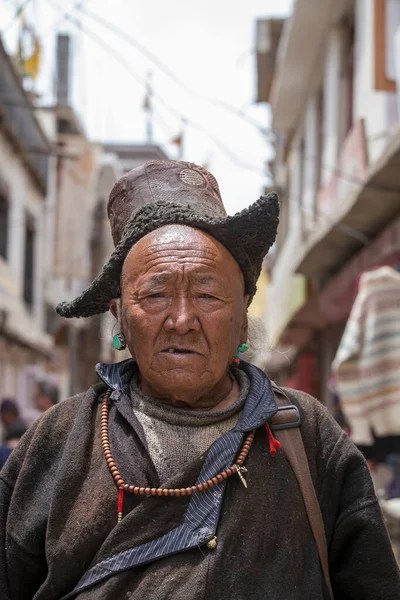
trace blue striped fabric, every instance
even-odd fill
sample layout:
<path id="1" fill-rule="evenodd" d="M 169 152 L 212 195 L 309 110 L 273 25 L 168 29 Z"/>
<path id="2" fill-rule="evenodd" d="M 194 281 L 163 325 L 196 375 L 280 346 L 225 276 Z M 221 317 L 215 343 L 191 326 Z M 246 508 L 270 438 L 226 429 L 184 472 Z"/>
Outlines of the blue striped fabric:
<path id="1" fill-rule="evenodd" d="M 219 485 L 191 497 L 183 524 L 157 539 L 134 548 L 124 551 L 104 560 L 87 571 L 73 591 L 60 600 L 72 599 L 78 593 L 117 573 L 155 560 L 173 554 L 199 546 L 209 541 L 216 533 L 226 482 Z M 245 433 L 263 425 L 277 410 L 271 383 L 264 373 L 255 367 L 242 361 L 240 366 L 250 378 L 250 391 L 236 427 L 215 441 L 208 452 L 204 465 L 196 483 L 201 483 L 234 464 L 235 459 L 243 441 Z M 137 364 L 130 360 L 111 365 L 99 364 L 96 369 L 98 374 L 104 382 L 116 392 L 129 393 L 129 381 Z"/>

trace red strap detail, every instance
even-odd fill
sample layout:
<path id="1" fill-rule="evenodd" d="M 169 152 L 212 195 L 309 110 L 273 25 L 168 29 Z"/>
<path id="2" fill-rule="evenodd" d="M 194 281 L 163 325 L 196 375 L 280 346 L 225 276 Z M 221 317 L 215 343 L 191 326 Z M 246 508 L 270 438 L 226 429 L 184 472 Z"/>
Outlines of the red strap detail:
<path id="1" fill-rule="evenodd" d="M 123 511 L 124 492 L 124 488 L 122 487 L 119 488 L 118 503 L 118 513 L 122 513 Z"/>
<path id="2" fill-rule="evenodd" d="M 269 443 L 269 447 L 271 455 L 274 456 L 276 455 L 276 451 L 281 448 L 281 444 L 274 436 L 268 423 L 266 423 L 265 427 L 266 429 Z"/>

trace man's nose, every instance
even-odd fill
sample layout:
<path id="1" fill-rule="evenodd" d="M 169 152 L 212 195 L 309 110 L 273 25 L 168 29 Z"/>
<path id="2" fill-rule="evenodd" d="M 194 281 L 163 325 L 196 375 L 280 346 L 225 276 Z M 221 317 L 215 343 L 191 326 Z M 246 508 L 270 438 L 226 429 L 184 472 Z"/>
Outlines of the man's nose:
<path id="1" fill-rule="evenodd" d="M 191 299 L 185 296 L 183 296 L 175 299 L 171 306 L 169 315 L 165 322 L 165 328 L 170 331 L 174 331 L 181 335 L 191 331 L 198 331 L 200 327 L 200 324 L 196 314 L 195 308 Z"/>

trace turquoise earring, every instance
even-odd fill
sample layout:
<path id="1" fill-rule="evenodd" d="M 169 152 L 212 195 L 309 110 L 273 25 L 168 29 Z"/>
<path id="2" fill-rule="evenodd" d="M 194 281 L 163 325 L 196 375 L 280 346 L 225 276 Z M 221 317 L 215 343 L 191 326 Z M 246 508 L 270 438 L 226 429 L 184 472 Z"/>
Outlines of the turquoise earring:
<path id="1" fill-rule="evenodd" d="M 126 347 L 126 340 L 124 335 L 121 331 L 120 333 L 114 335 L 113 338 L 112 345 L 115 350 L 121 351 L 125 349 Z"/>
<path id="2" fill-rule="evenodd" d="M 246 352 L 249 348 L 249 347 L 247 344 L 243 343 L 238 346 L 237 352 L 235 356 L 235 358 L 239 358 L 239 354 L 242 353 Z"/>
<path id="3" fill-rule="evenodd" d="M 235 364 L 239 364 L 240 360 L 239 359 L 239 354 L 242 353 L 246 352 L 249 348 L 249 347 L 247 344 L 243 343 L 239 345 L 233 361 Z"/>

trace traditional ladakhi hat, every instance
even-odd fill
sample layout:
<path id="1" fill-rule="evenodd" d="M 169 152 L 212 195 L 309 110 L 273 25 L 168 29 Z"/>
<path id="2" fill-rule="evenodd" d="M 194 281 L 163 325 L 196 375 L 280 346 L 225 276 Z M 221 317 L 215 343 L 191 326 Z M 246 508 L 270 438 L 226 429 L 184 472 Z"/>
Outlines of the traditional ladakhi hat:
<path id="1" fill-rule="evenodd" d="M 73 301 L 60 303 L 55 310 L 63 317 L 87 317 L 107 311 L 111 299 L 120 297 L 120 280 L 123 263 L 129 251 L 136 242 L 147 234 L 165 225 L 178 224 L 200 229 L 210 234 L 227 248 L 239 265 L 244 275 L 245 291 L 252 298 L 256 291 L 256 283 L 260 273 L 263 259 L 275 240 L 278 225 L 279 201 L 275 192 L 262 197 L 249 207 L 232 216 L 227 216 L 216 179 L 207 170 L 192 163 L 168 160 L 148 161 L 144 166 L 133 169 L 119 179 L 111 191 L 108 203 L 108 212 L 115 249 L 99 275 L 83 293 Z"/>

